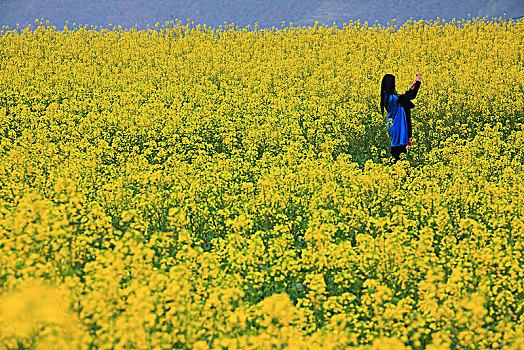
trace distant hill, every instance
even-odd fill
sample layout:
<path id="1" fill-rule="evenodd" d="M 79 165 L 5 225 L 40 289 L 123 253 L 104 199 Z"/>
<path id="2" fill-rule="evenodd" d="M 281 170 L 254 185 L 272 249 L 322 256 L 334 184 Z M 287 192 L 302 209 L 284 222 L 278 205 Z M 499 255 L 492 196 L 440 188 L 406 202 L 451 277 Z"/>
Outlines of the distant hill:
<path id="1" fill-rule="evenodd" d="M 292 22 L 296 25 L 307 26 L 313 25 L 316 21 L 332 25 L 333 21 L 339 25 L 360 19 L 362 22 L 386 24 L 395 18 L 398 24 L 402 24 L 411 17 L 429 19 L 443 18 L 448 20 L 466 18 L 470 13 L 472 17 L 499 17 L 506 13 L 507 18 L 524 16 L 524 0 L 466 0 L 462 1 L 448 0 L 431 1 L 405 0 L 345 0 L 288 0 L 284 1 L 256 0 L 185 0 L 173 1 L 161 0 L 157 1 L 147 0 L 22 0 L 0 0 L 0 25 L 9 25 L 12 29 L 18 22 L 22 28 L 33 23 L 35 19 L 43 17 L 59 28 L 63 27 L 67 19 L 71 23 L 108 26 L 109 23 L 126 27 L 131 27 L 137 24 L 142 28 L 148 24 L 152 25 L 178 19 L 184 22 L 189 18 L 196 23 L 206 24 L 216 28 L 225 22 L 234 23 L 241 28 L 258 22 L 259 27 L 280 27 L 282 22 Z"/>

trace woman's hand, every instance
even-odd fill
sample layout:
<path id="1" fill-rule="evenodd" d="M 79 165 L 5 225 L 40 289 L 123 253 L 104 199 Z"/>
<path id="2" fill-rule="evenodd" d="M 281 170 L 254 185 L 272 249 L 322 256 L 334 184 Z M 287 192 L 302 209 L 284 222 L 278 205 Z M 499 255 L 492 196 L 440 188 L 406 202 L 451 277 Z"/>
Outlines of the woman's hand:
<path id="1" fill-rule="evenodd" d="M 416 78 L 415 80 L 412 84 L 410 88 L 412 90 L 413 90 L 417 81 L 419 81 L 420 82 L 422 78 L 422 75 L 419 73 L 416 74 Z"/>
<path id="2" fill-rule="evenodd" d="M 412 147 L 412 139 L 410 138 L 408 140 L 408 144 L 407 146 L 410 150 Z"/>

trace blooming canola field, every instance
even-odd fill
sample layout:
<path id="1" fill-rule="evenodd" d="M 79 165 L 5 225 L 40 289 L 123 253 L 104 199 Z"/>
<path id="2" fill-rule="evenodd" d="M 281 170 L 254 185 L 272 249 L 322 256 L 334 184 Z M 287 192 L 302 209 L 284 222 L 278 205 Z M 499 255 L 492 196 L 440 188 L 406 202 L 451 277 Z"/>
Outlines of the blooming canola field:
<path id="1" fill-rule="evenodd" d="M 433 349 L 524 348 L 524 21 L 500 21 L 476 18 L 463 21 L 411 21 L 401 26 L 380 27 L 358 22 L 332 26 L 294 27 L 291 23 L 274 29 L 240 28 L 227 24 L 217 29 L 171 22 L 143 30 L 70 25 L 60 30 L 38 20 L 32 28 L 0 30 L 0 348 L 248 349 Z M 386 72 L 396 75 L 399 94 L 407 90 L 418 72 L 424 74 L 413 112 L 413 147 L 404 159 L 392 165 L 384 116 L 379 112 L 380 82 Z"/>

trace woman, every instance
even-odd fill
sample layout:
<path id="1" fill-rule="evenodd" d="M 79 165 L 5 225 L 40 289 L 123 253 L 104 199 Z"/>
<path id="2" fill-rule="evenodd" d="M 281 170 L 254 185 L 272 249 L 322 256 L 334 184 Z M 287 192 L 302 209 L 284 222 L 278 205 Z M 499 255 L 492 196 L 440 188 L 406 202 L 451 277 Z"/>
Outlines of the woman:
<path id="1" fill-rule="evenodd" d="M 391 153 L 395 162 L 400 159 L 400 153 L 407 154 L 407 146 L 411 147 L 412 143 L 411 109 L 416 106 L 410 101 L 415 98 L 421 84 L 422 74 L 417 74 L 414 82 L 406 93 L 398 95 L 396 91 L 396 80 L 394 75 L 387 74 L 382 78 L 381 91 L 381 101 L 380 103 L 382 116 L 385 108 L 388 114 L 387 121 L 387 128 L 391 143 Z"/>

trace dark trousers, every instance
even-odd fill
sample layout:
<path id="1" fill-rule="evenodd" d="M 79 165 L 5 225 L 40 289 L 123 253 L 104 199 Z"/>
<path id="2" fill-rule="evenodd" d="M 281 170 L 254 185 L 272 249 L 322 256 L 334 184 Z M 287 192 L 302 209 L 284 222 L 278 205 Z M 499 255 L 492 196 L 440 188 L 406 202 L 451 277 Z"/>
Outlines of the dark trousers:
<path id="1" fill-rule="evenodd" d="M 391 147 L 391 154 L 395 160 L 396 161 L 398 161 L 400 158 L 400 154 L 402 153 L 407 154 L 407 150 L 406 145 L 403 145 L 399 146 Z"/>

